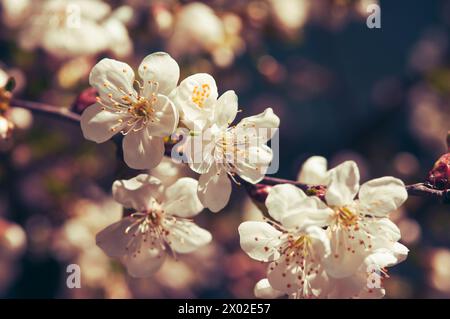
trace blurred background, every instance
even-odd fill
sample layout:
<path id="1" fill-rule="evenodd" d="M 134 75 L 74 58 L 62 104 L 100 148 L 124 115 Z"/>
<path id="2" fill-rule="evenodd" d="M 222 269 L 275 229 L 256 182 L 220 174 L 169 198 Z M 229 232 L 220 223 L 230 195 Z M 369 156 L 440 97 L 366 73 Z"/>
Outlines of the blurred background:
<path id="1" fill-rule="evenodd" d="M 270 106 L 280 118 L 280 168 L 276 177 L 296 179 L 302 163 L 311 155 L 326 156 L 330 167 L 350 158 L 359 164 L 362 180 L 387 175 L 399 177 L 407 183 L 422 182 L 436 159 L 446 151 L 445 138 L 450 127 L 450 1 L 440 0 L 249 0 L 212 0 L 208 1 L 142 0 L 103 1 L 99 0 L 1 0 L 0 50 L 0 85 L 5 84 L 9 75 L 16 80 L 14 96 L 69 108 L 80 93 L 87 88 L 90 69 L 101 58 L 110 57 L 125 61 L 135 68 L 147 54 L 160 50 L 168 52 L 180 63 L 181 79 L 192 73 L 207 72 L 215 77 L 220 93 L 233 88 L 238 95 L 243 116 L 253 115 Z M 20 108 L 11 108 L 0 118 L 0 135 L 7 138 L 0 141 L 0 297 L 117 298 L 171 298 L 175 297 L 230 298 L 252 298 L 254 284 L 265 275 L 266 266 L 252 260 L 240 250 L 237 227 L 243 220 L 262 218 L 243 189 L 235 189 L 229 204 L 219 215 L 206 211 L 199 216 L 199 223 L 213 233 L 215 241 L 206 248 L 178 261 L 169 260 L 153 278 L 136 280 L 126 275 L 121 265 L 107 257 L 95 244 L 95 233 L 121 218 L 121 208 L 110 197 L 110 186 L 117 177 L 134 176 L 117 159 L 113 141 L 98 145 L 84 140 L 77 124 L 32 113 Z M 389 271 L 390 278 L 384 282 L 388 298 L 450 298 L 450 208 L 420 198 L 410 198 L 401 210 L 391 216 L 402 231 L 402 241 L 411 250 L 407 260 Z M 367 6 L 377 2 L 381 8 L 381 29 L 369 29 L 366 24 Z M 66 267 L 72 263 L 80 264 L 82 273 L 80 289 L 68 289 Z M 190 174 L 186 169 L 166 162 L 153 173 L 167 179 Z"/>

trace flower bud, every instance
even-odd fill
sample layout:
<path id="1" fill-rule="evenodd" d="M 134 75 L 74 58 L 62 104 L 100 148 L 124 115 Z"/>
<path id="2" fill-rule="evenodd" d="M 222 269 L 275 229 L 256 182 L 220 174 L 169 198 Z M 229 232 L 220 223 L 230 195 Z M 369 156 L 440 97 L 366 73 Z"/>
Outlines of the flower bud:
<path id="1" fill-rule="evenodd" d="M 74 113 L 80 114 L 89 106 L 95 103 L 96 103 L 97 92 L 98 91 L 94 88 L 91 87 L 84 90 L 78 95 L 71 108 Z"/>
<path id="2" fill-rule="evenodd" d="M 249 195 L 252 201 L 258 208 L 262 213 L 262 214 L 267 216 L 268 212 L 267 208 L 265 205 L 266 198 L 268 197 L 269 192 L 272 187 L 272 186 L 265 185 L 261 184 L 246 184 L 246 187 Z"/>
<path id="3" fill-rule="evenodd" d="M 450 153 L 446 153 L 439 158 L 434 165 L 431 171 L 429 172 L 427 180 L 432 186 L 438 189 L 450 189 Z"/>
<path id="4" fill-rule="evenodd" d="M 264 185 L 260 184 L 253 185 L 255 186 L 251 188 L 249 193 L 253 200 L 258 202 L 261 203 L 265 203 L 265 201 L 267 197 L 272 186 Z"/>

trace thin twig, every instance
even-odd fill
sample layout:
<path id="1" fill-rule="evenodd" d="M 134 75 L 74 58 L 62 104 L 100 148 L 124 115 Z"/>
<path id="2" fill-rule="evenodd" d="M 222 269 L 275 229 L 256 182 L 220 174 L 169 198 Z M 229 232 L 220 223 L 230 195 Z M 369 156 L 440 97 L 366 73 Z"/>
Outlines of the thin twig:
<path id="1" fill-rule="evenodd" d="M 80 115 L 71 111 L 67 108 L 55 106 L 43 103 L 27 101 L 18 99 L 12 99 L 10 103 L 12 107 L 19 107 L 27 109 L 33 112 L 43 114 L 61 119 L 70 121 L 76 123 L 80 123 Z"/>
<path id="2" fill-rule="evenodd" d="M 435 189 L 431 187 L 424 183 L 415 183 L 417 184 L 407 185 L 405 186 L 409 196 L 416 196 L 429 198 L 441 203 L 450 204 L 450 190 L 441 190 Z M 306 184 L 296 181 L 284 179 L 269 177 L 267 176 L 258 184 L 263 185 L 272 186 L 280 184 L 291 184 L 296 186 L 305 191 L 318 187 L 323 187 L 323 185 L 310 185 Z"/>
<path id="3" fill-rule="evenodd" d="M 429 198 L 437 201 L 444 204 L 450 204 L 450 189 L 444 190 L 440 190 L 432 188 L 423 183 L 416 183 L 418 184 L 407 185 L 406 188 L 410 196 L 417 196 Z"/>

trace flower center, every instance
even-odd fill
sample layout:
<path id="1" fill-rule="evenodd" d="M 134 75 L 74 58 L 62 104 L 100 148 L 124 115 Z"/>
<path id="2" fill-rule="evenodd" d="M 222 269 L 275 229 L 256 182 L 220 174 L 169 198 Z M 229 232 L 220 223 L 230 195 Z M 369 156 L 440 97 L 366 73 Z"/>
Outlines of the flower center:
<path id="1" fill-rule="evenodd" d="M 159 211 L 151 211 L 147 214 L 146 218 L 146 222 L 150 224 L 155 227 L 161 225 L 161 224 L 163 217 L 163 212 Z"/>
<path id="2" fill-rule="evenodd" d="M 146 98 L 141 96 L 135 101 L 129 109 L 129 113 L 134 117 L 145 118 L 149 119 L 151 116 L 155 111 L 153 107 L 154 103 L 155 104 L 157 100 L 156 94 L 154 97 L 153 95 L 150 101 Z"/>
<path id="3" fill-rule="evenodd" d="M 126 135 L 130 132 L 136 132 L 145 128 L 149 122 L 153 123 L 159 120 L 155 110 L 155 106 L 158 101 L 157 93 L 159 85 L 158 82 L 152 81 L 148 81 L 149 89 L 148 97 L 142 95 L 143 85 L 139 81 L 135 80 L 139 87 L 141 93 L 131 92 L 127 92 L 121 87 L 115 89 L 119 92 L 111 92 L 104 96 L 97 97 L 97 103 L 101 105 L 102 110 L 122 115 L 112 127 L 110 127 L 111 132 L 118 130 L 124 135 Z M 105 89 L 110 88 L 110 84 L 104 81 L 103 85 Z M 127 69 L 123 69 L 123 73 L 127 73 Z"/>
<path id="4" fill-rule="evenodd" d="M 301 256 L 305 258 L 306 257 L 310 254 L 310 250 L 312 249 L 311 243 L 312 244 L 310 237 L 309 237 L 305 235 L 300 235 L 297 239 L 290 242 L 290 250 L 297 253 L 297 255 Z"/>
<path id="5" fill-rule="evenodd" d="M 346 227 L 357 226 L 358 220 L 359 220 L 358 215 L 354 214 L 349 208 L 345 207 L 341 207 L 337 209 L 337 217 L 338 223 Z"/>
<path id="6" fill-rule="evenodd" d="M 164 237 L 167 232 L 164 227 L 163 222 L 165 218 L 163 211 L 156 209 L 152 209 L 152 210 L 140 212 L 135 212 L 129 216 L 135 220 L 126 228 L 125 232 L 126 234 L 131 233 L 135 236 L 139 234 L 144 235 L 149 235 L 156 238 Z"/>
<path id="7" fill-rule="evenodd" d="M 198 107 L 203 108 L 206 100 L 210 95 L 211 91 L 209 84 L 203 84 L 200 86 L 196 85 L 193 90 L 192 93 L 192 102 L 196 104 Z"/>

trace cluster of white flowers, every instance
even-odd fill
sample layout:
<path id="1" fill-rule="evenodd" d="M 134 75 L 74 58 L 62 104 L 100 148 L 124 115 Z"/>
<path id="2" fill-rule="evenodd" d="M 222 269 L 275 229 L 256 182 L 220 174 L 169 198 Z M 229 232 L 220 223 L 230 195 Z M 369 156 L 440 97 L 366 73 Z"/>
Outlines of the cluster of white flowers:
<path id="1" fill-rule="evenodd" d="M 278 127 L 279 119 L 270 108 L 255 116 L 244 118 L 235 126 L 230 126 L 238 112 L 237 95 L 229 90 L 219 97 L 216 83 L 212 76 L 202 73 L 189 76 L 178 85 L 180 70 L 175 60 L 168 53 L 158 52 L 145 57 L 138 69 L 141 82 L 135 79 L 134 73 L 129 65 L 112 59 L 104 59 L 95 65 L 90 74 L 90 83 L 98 92 L 97 102 L 86 109 L 81 116 L 81 127 L 85 138 L 100 143 L 107 141 L 118 133 L 123 134 L 124 161 L 133 169 L 153 169 L 161 163 L 165 153 L 164 138 L 175 132 L 177 128 L 187 129 L 183 149 L 190 167 L 195 172 L 201 174 L 199 181 L 191 178 L 182 178 L 171 185 L 166 185 L 156 178 L 144 173 L 129 180 L 116 181 L 113 186 L 113 197 L 125 207 L 133 210 L 132 214 L 102 231 L 97 235 L 97 243 L 109 256 L 120 258 L 127 267 L 129 274 L 138 277 L 147 276 L 159 268 L 168 249 L 175 253 L 188 253 L 208 243 L 212 236 L 206 231 L 198 227 L 189 219 L 207 207 L 212 211 L 217 212 L 225 207 L 231 194 L 231 179 L 238 183 L 237 176 L 250 183 L 256 183 L 263 179 L 272 159 L 272 151 L 266 144 Z"/>
<path id="2" fill-rule="evenodd" d="M 19 45 L 25 49 L 30 50 L 40 47 L 55 56 L 63 58 L 69 58 L 86 55 L 92 55 L 105 51 L 109 51 L 119 57 L 129 55 L 132 50 L 132 43 L 125 24 L 130 20 L 133 14 L 132 9 L 127 6 L 123 6 L 113 11 L 108 3 L 101 0 L 45 0 L 41 1 L 21 0 L 1 0 L 3 22 L 8 27 L 19 32 Z"/>
<path id="3" fill-rule="evenodd" d="M 231 194 L 231 179 L 239 184 L 239 179 L 252 184 L 261 182 L 273 158 L 272 149 L 266 145 L 279 125 L 279 119 L 269 107 L 260 114 L 242 119 L 237 125 L 231 125 L 238 112 L 238 101 L 234 91 L 228 91 L 219 96 L 215 80 L 209 74 L 201 73 L 189 76 L 178 84 L 181 69 L 168 53 L 158 52 L 145 57 L 137 70 L 142 81 L 135 80 L 134 72 L 129 65 L 112 59 L 102 59 L 91 71 L 90 84 L 97 89 L 99 96 L 96 103 L 88 107 L 81 116 L 81 127 L 85 137 L 100 144 L 120 132 L 123 136 L 124 161 L 133 169 L 151 169 L 168 164 L 162 161 L 165 153 L 164 139 L 179 129 L 187 130 L 180 147 L 176 147 L 176 152 L 182 151 L 191 170 L 201 175 L 198 180 L 186 177 L 175 180 L 161 180 L 148 174 L 141 174 L 131 179 L 116 181 L 113 185 L 113 198 L 131 211 L 130 215 L 102 230 L 97 236 L 97 244 L 109 256 L 120 259 L 126 266 L 129 274 L 135 277 L 147 277 L 160 268 L 168 251 L 174 254 L 191 252 L 208 244 L 213 239 L 209 232 L 197 226 L 191 219 L 206 207 L 216 213 L 225 207 Z M 300 182 L 327 186 L 324 199 L 307 195 L 294 185 L 284 184 L 272 187 L 265 203 L 272 220 L 266 222 L 248 221 L 239 226 L 242 249 L 251 257 L 257 260 L 270 263 L 266 277 L 255 286 L 255 294 L 259 297 L 272 297 L 283 295 L 296 298 L 326 297 L 379 297 L 385 294 L 380 280 L 387 275 L 386 267 L 394 265 L 407 258 L 408 249 L 399 243 L 400 231 L 387 215 L 399 207 L 408 197 L 403 182 L 393 177 L 385 177 L 372 180 L 360 186 L 358 168 L 354 162 L 348 161 L 327 172 L 326 159 L 314 156 L 306 162 L 299 176 Z"/>
<path id="4" fill-rule="evenodd" d="M 251 183 L 257 183 L 263 178 L 272 159 L 272 151 L 265 143 L 270 139 L 279 125 L 279 119 L 269 107 L 261 114 L 243 119 L 235 126 L 230 126 L 238 111 L 237 95 L 232 91 L 227 91 L 220 98 L 214 78 L 206 73 L 193 74 L 185 79 L 177 86 L 180 73 L 179 66 L 168 53 L 158 52 L 145 57 L 137 70 L 142 81 L 135 80 L 134 72 L 129 65 L 112 59 L 102 59 L 92 70 L 90 76 L 90 84 L 98 90 L 99 96 L 96 103 L 85 110 L 81 119 L 81 125 L 85 138 L 100 143 L 105 142 L 118 133 L 124 134 L 123 143 L 124 161 L 133 169 L 150 169 L 156 167 L 161 161 L 165 153 L 164 138 L 171 135 L 179 126 L 189 129 L 184 145 L 184 150 L 191 169 L 202 175 L 199 180 L 198 195 L 203 205 L 215 212 L 224 208 L 230 198 L 231 184 L 228 176 L 235 180 L 236 175 Z M 133 87 L 135 83 L 138 90 Z"/>
<path id="5" fill-rule="evenodd" d="M 314 157 L 306 162 L 300 176 L 302 182 L 326 185 L 325 202 L 314 196 L 308 197 L 301 189 L 289 184 L 276 185 L 271 189 L 265 203 L 269 214 L 274 219 L 267 222 L 248 221 L 241 224 L 239 228 L 241 247 L 252 259 L 270 263 L 266 278 L 257 283 L 255 290 L 256 297 L 272 298 L 284 295 L 294 298 L 376 298 L 385 295 L 381 281 L 387 274 L 385 267 L 392 266 L 404 260 L 408 253 L 408 249 L 398 242 L 400 238 L 400 230 L 389 218 L 389 214 L 399 208 L 408 197 L 403 181 L 392 177 L 384 177 L 371 180 L 359 186 L 359 171 L 355 162 L 347 161 L 328 171 L 326 167 L 326 159 L 319 157 Z"/>

